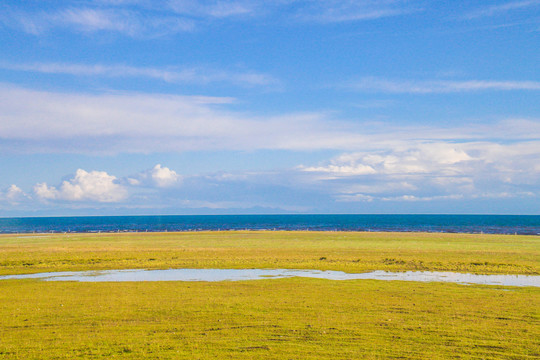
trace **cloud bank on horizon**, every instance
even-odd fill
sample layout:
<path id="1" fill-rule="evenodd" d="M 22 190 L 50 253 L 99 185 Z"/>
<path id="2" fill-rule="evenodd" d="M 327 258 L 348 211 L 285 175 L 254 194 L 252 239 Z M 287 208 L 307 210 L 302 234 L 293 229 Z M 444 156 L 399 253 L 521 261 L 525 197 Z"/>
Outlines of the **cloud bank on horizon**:
<path id="1" fill-rule="evenodd" d="M 466 1 L 459 4 L 396 0 L 323 1 L 283 0 L 273 2 L 230 0 L 30 1 L 9 1 L 0 4 L 0 216 L 95 214 L 269 213 L 284 212 L 317 213 L 540 213 L 540 52 L 537 41 L 540 30 L 540 0 L 514 0 Z"/>

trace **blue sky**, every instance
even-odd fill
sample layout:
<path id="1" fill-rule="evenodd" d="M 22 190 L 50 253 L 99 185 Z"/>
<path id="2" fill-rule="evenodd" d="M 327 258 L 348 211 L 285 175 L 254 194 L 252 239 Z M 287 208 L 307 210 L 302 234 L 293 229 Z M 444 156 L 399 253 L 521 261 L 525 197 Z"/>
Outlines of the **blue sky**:
<path id="1" fill-rule="evenodd" d="M 7 1 L 0 3 L 0 216 L 143 214 L 338 213 L 443 213 L 540 214 L 540 0 L 459 1 L 387 0 L 332 1 L 303 0 L 171 0 Z"/>

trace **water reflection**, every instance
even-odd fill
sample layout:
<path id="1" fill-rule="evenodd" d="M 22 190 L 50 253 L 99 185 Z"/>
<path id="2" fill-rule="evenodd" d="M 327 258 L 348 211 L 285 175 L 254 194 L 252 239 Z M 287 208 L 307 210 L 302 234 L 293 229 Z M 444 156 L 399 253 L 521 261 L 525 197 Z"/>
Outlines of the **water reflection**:
<path id="1" fill-rule="evenodd" d="M 466 284 L 501 285 L 506 286 L 525 286 L 540 287 L 540 276 L 516 275 L 481 275 L 446 272 L 430 272 L 426 271 L 418 272 L 413 271 L 399 272 L 376 271 L 365 273 L 347 273 L 339 271 L 304 270 L 276 269 L 185 269 L 147 270 L 135 269 L 129 270 L 85 271 L 81 272 L 56 272 L 32 274 L 0 276 L 0 280 L 17 279 L 41 279 L 47 281 L 109 282 L 144 281 L 229 281 L 256 280 L 278 278 L 303 277 L 336 280 L 351 280 L 364 279 L 431 282 L 448 282 Z"/>

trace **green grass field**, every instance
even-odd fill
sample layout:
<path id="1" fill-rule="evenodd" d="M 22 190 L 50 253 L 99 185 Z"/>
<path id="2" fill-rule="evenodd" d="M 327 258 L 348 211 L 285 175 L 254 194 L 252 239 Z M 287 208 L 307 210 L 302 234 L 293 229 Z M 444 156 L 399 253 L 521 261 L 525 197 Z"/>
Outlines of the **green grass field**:
<path id="1" fill-rule="evenodd" d="M 73 359 L 77 358 L 172 359 L 538 359 L 540 355 L 540 288 L 530 288 L 366 280 L 339 281 L 294 278 L 237 282 L 147 282 L 107 283 L 47 282 L 36 280 L 0 280 L 0 359 Z M 540 236 L 526 236 L 394 233 L 286 232 L 204 232 L 200 233 L 122 234 L 68 234 L 40 236 L 0 236 L 0 274 L 10 274 L 49 271 L 142 268 L 300 268 L 343 270 L 349 272 L 373 270 L 438 270 L 483 273 L 540 274 Z"/>
<path id="2" fill-rule="evenodd" d="M 540 236 L 398 233 L 305 232 L 240 231 L 235 232 L 140 233 L 35 235 L 21 236 L 0 235 L 0 274 L 74 270 L 145 268 L 151 269 L 168 268 L 282 268 L 340 270 L 350 272 L 362 272 L 370 270 L 425 270 L 467 272 L 486 274 L 540 274 Z"/>

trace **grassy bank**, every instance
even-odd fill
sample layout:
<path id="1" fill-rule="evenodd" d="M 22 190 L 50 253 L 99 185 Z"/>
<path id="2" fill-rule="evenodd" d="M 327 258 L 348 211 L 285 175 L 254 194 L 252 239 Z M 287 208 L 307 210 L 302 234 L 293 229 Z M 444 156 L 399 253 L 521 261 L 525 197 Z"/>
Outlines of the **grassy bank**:
<path id="1" fill-rule="evenodd" d="M 449 271 L 489 274 L 540 274 L 540 236 L 530 236 L 462 234 L 318 232 L 299 232 L 240 231 L 234 232 L 81 234 L 27 235 L 0 235 L 0 274 L 28 273 L 50 271 L 146 268 L 150 269 L 177 268 L 284 268 L 338 270 L 350 272 L 360 272 L 372 270 L 389 270 L 393 271 L 416 270 Z"/>

